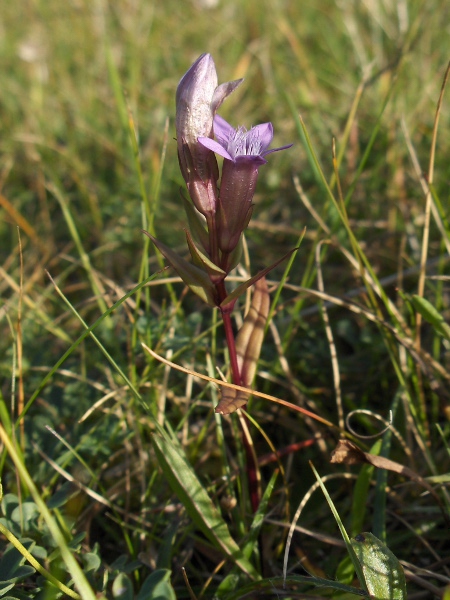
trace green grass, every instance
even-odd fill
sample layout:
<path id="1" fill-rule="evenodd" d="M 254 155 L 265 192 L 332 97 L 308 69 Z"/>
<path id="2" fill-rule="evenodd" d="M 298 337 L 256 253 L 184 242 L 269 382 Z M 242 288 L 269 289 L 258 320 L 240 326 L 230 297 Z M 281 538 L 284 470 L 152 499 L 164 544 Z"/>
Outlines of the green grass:
<path id="1" fill-rule="evenodd" d="M 198 0 L 87 2 L 8 1 L 0 14 L 0 371 L 0 474 L 3 491 L 0 518 L 0 593 L 13 598 L 54 598 L 65 594 L 44 577 L 46 572 L 84 598 L 232 598 L 281 595 L 286 540 L 292 524 L 286 568 L 288 597 L 355 597 L 357 582 L 334 516 L 310 466 L 321 475 L 342 523 L 351 535 L 371 530 L 406 564 L 410 598 L 438 597 L 449 584 L 448 549 L 449 420 L 450 138 L 449 90 L 445 88 L 436 131 L 436 110 L 450 54 L 450 6 L 443 0 L 365 1 L 222 0 L 208 9 Z M 273 121 L 276 146 L 294 142 L 292 150 L 273 155 L 260 173 L 253 217 L 246 235 L 249 259 L 242 262 L 253 276 L 296 246 L 305 226 L 306 233 L 280 293 L 259 361 L 255 390 L 295 404 L 321 417 L 322 423 L 255 394 L 249 406 L 254 451 L 260 461 L 263 498 L 259 512 L 251 513 L 239 417 L 214 415 L 220 389 L 191 373 L 220 379 L 217 368 L 227 374 L 228 361 L 220 319 L 163 266 L 141 228 L 154 232 L 158 239 L 185 254 L 184 217 L 179 189 L 183 184 L 174 143 L 175 88 L 181 76 L 202 51 L 213 54 L 221 82 L 245 76 L 245 83 L 226 101 L 220 113 L 235 125 Z M 435 488 L 440 504 L 419 479 L 367 465 L 329 464 L 341 428 L 364 450 L 406 466 Z M 192 374 L 186 374 L 156 360 L 143 349 L 143 344 Z M 272 297 L 284 276 L 285 262 L 270 274 Z M 27 552 L 43 567 L 42 575 L 28 568 Z M 244 300 L 236 312 L 236 328 L 240 322 Z"/>

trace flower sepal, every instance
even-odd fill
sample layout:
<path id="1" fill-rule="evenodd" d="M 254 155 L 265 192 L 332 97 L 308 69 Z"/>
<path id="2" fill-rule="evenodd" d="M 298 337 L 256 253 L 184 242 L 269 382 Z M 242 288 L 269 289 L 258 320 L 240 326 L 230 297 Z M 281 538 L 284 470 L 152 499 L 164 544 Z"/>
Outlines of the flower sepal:
<path id="1" fill-rule="evenodd" d="M 216 158 L 214 154 L 206 148 L 199 145 L 193 148 L 183 141 L 179 143 L 178 154 L 180 169 L 184 175 L 189 194 L 196 209 L 206 217 L 215 214 L 217 201 L 217 181 L 219 176 L 219 172 Z"/>
<path id="2" fill-rule="evenodd" d="M 213 307 L 217 306 L 216 289 L 209 276 L 206 272 L 178 255 L 174 251 L 144 230 L 143 232 L 153 243 L 181 278 L 186 285 L 206 303 Z"/>
<path id="3" fill-rule="evenodd" d="M 211 103 L 211 109 L 214 116 L 218 109 L 226 98 L 244 81 L 242 79 L 226 82 L 221 84 L 215 89 Z"/>
<path id="4" fill-rule="evenodd" d="M 227 273 L 211 261 L 196 245 L 189 231 L 186 231 L 186 238 L 193 262 L 193 264 L 207 273 L 214 284 L 218 283 L 226 277 Z"/>
<path id="5" fill-rule="evenodd" d="M 185 197 L 180 189 L 180 194 L 182 198 L 183 204 L 192 236 L 196 242 L 200 243 L 204 250 L 209 254 L 210 250 L 209 237 L 204 225 L 205 220 L 189 201 Z"/>
<path id="6" fill-rule="evenodd" d="M 239 263 L 241 259 L 243 251 L 243 234 L 239 238 L 238 242 L 234 249 L 228 254 L 225 261 L 223 261 L 223 266 L 224 270 L 228 273 L 232 271 Z"/>

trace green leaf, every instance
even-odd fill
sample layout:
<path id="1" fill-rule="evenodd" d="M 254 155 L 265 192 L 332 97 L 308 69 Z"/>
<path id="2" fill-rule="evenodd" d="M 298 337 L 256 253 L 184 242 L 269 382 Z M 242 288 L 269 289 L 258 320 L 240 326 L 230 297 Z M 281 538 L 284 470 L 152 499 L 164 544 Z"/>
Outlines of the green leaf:
<path id="1" fill-rule="evenodd" d="M 7 547 L 1 557 L 0 564 L 0 580 L 2 583 L 15 581 L 17 577 L 17 574 L 24 564 L 25 558 L 13 545 Z M 23 539 L 22 544 L 31 552 L 35 544 L 34 541 L 27 539 Z M 32 569 L 33 573 L 34 569 Z"/>
<path id="2" fill-rule="evenodd" d="M 14 546 L 10 545 L 6 549 L 0 559 L 0 597 L 4 597 L 7 593 L 15 587 L 16 583 L 33 575 L 36 571 L 32 566 L 22 564 L 26 561 L 24 557 Z M 25 538 L 23 541 L 24 546 L 31 551 L 35 545 L 34 541 Z"/>
<path id="3" fill-rule="evenodd" d="M 66 481 L 68 482 L 63 483 L 59 489 L 51 496 L 47 503 L 48 508 L 58 508 L 65 505 L 69 500 L 79 494 L 80 494 L 80 489 L 72 482 Z"/>
<path id="4" fill-rule="evenodd" d="M 179 523 L 177 520 L 173 520 L 165 530 L 163 535 L 158 549 L 158 553 L 156 562 L 156 566 L 159 571 L 167 569 L 170 566 L 172 558 L 172 548 L 177 534 L 179 530 Z"/>
<path id="5" fill-rule="evenodd" d="M 355 535 L 362 530 L 367 508 L 367 499 L 371 480 L 375 467 L 369 464 L 364 464 L 362 467 L 355 485 L 351 512 L 352 518 L 352 524 L 351 529 L 352 535 Z M 379 438 L 371 448 L 370 453 L 375 455 L 379 455 L 383 441 Z"/>
<path id="6" fill-rule="evenodd" d="M 267 511 L 268 503 L 272 494 L 279 471 L 275 471 L 272 476 L 270 481 L 267 486 L 251 525 L 249 535 L 243 548 L 243 554 L 248 559 L 258 551 L 258 537 Z M 220 596 L 234 591 L 240 580 L 240 579 L 235 567 L 221 582 L 216 592 Z"/>
<path id="7" fill-rule="evenodd" d="M 350 585 L 354 578 L 355 571 L 354 566 L 351 559 L 348 553 L 340 562 L 336 570 L 336 579 L 341 583 Z"/>
<path id="8" fill-rule="evenodd" d="M 17 568 L 14 572 L 13 576 L 6 574 L 0 574 L 0 596 L 1 596 L 12 588 L 19 581 L 27 578 L 34 574 L 37 571 L 29 565 L 24 565 Z M 0 570 L 2 567 L 2 563 L 0 563 Z"/>
<path id="9" fill-rule="evenodd" d="M 322 591 L 327 588 L 334 590 L 339 593 L 329 597 L 342 598 L 341 593 L 353 594 L 356 597 L 367 596 L 367 594 L 361 590 L 341 583 L 333 580 L 328 580 L 323 578 L 307 576 L 290 576 L 285 580 L 281 577 L 273 577 L 261 580 L 242 586 L 234 592 L 226 596 L 226 600 L 241 600 L 241 598 L 253 598 L 266 597 L 275 598 L 290 597 L 289 592 L 291 588 L 296 591 L 291 597 L 303 597 L 298 593 L 299 585 L 319 587 L 320 598 L 326 597 Z"/>
<path id="10" fill-rule="evenodd" d="M 155 434 L 152 439 L 153 445 L 160 465 L 168 482 L 194 523 L 211 543 L 236 564 L 245 573 L 255 579 L 259 580 L 260 576 L 253 565 L 245 558 L 241 549 L 232 537 L 225 522 L 190 465 L 170 440 Z"/>
<path id="11" fill-rule="evenodd" d="M 369 464 L 364 464 L 361 469 L 356 482 L 353 495 L 351 514 L 352 521 L 351 526 L 351 532 L 353 536 L 360 532 L 366 515 L 368 492 L 370 488 L 370 483 L 375 467 Z M 336 571 L 336 578 L 341 582 L 350 584 L 353 580 L 355 571 L 349 555 L 347 555 L 340 562 Z M 382 443 L 381 438 L 375 442 L 370 451 L 373 454 L 378 455 L 380 451 Z"/>
<path id="12" fill-rule="evenodd" d="M 391 550 L 370 532 L 365 532 L 352 539 L 351 543 L 357 557 L 361 565 L 368 590 L 371 595 L 378 600 L 406 600 L 406 584 L 404 572 L 402 566 Z"/>
<path id="13" fill-rule="evenodd" d="M 141 589 L 137 595 L 136 600 L 176 600 L 176 595 L 170 581 L 171 571 L 167 569 L 158 569 L 147 577 L 143 584 Z"/>
<path id="14" fill-rule="evenodd" d="M 86 536 L 86 532 L 80 532 L 76 534 L 75 535 L 68 543 L 69 548 L 70 548 L 75 551 L 79 551 L 81 547 L 82 543 Z"/>
<path id="15" fill-rule="evenodd" d="M 134 596 L 132 583 L 128 577 L 125 573 L 119 573 L 115 579 L 112 586 L 112 595 L 115 600 L 133 600 Z"/>
<path id="16" fill-rule="evenodd" d="M 100 569 L 101 565 L 101 560 L 99 556 L 93 552 L 89 552 L 82 555 L 83 564 L 85 573 L 92 572 L 96 572 Z"/>
<path id="17" fill-rule="evenodd" d="M 19 501 L 17 495 L 10 493 L 8 493 L 3 496 L 1 504 L 2 512 L 9 521 L 13 512 L 15 508 L 19 505 Z"/>
<path id="18" fill-rule="evenodd" d="M 248 538 L 243 548 L 244 555 L 248 558 L 254 553 L 255 548 L 258 543 L 260 531 L 265 519 L 268 507 L 268 504 L 273 492 L 278 475 L 278 470 L 275 470 L 265 490 L 257 510 L 253 518 L 252 524 L 251 524 Z"/>
<path id="19" fill-rule="evenodd" d="M 38 508 L 34 502 L 30 501 L 24 501 L 21 505 L 16 507 L 13 511 L 11 515 L 11 519 L 18 524 L 21 524 L 25 531 L 28 531 L 32 529 L 32 522 L 39 516 L 39 512 Z"/>
<path id="20" fill-rule="evenodd" d="M 417 295 L 411 295 L 411 302 L 416 311 L 421 314 L 424 319 L 433 326 L 434 329 L 437 333 L 450 340 L 450 327 L 448 323 L 446 323 L 443 317 L 433 305 L 428 300 Z"/>
<path id="21" fill-rule="evenodd" d="M 6 585 L 3 585 L 0 581 L 0 597 L 1 597 L 12 589 L 15 585 L 15 583 L 10 583 Z"/>

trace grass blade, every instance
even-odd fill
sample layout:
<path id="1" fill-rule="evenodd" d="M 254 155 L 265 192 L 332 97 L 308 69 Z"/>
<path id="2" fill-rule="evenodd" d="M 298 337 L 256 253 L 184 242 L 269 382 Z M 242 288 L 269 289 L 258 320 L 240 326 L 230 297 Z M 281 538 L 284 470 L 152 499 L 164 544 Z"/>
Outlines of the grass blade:
<path id="1" fill-rule="evenodd" d="M 231 535 L 227 525 L 194 472 L 192 468 L 171 441 L 165 437 L 154 435 L 152 442 L 161 468 L 170 485 L 192 520 L 210 542 L 219 549 L 245 573 L 255 579 L 260 579 L 259 573 L 244 555 L 241 549 Z"/>
<path id="2" fill-rule="evenodd" d="M 346 546 L 349 555 L 353 564 L 357 576 L 362 588 L 367 592 L 368 592 L 363 572 L 360 563 L 352 546 L 350 539 L 337 510 L 319 475 L 311 462 L 310 465 L 317 480 L 317 481 L 321 488 L 333 514 L 337 523 Z"/>

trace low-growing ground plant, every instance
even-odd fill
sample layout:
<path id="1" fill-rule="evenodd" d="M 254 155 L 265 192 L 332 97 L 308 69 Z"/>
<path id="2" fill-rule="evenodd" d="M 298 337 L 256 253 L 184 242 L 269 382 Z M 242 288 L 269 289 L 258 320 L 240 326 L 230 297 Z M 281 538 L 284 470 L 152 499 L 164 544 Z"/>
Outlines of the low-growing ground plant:
<path id="1" fill-rule="evenodd" d="M 2 9 L 0 120 L 1 351 L 0 428 L 0 594 L 4 598 L 234 599 L 247 598 L 450 598 L 449 434 L 450 270 L 448 91 L 450 44 L 445 36 L 450 9 L 444 1 L 348 3 L 330 0 L 304 4 L 283 0 L 87 3 L 19 2 Z"/>

